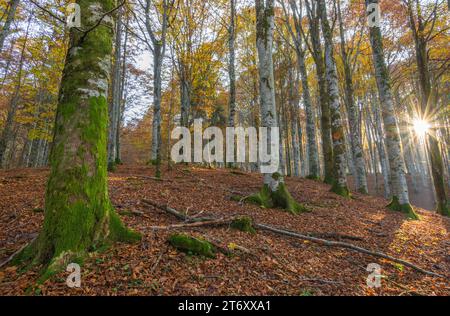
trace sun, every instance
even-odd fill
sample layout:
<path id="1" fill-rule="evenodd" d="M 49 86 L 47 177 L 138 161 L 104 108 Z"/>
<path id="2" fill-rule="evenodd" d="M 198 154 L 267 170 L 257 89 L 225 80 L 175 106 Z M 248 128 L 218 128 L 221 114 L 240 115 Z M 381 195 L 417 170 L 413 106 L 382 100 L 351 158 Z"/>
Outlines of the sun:
<path id="1" fill-rule="evenodd" d="M 422 119 L 415 119 L 413 122 L 413 124 L 414 130 L 417 135 L 421 137 L 425 136 L 429 131 L 431 127 L 430 123 Z"/>

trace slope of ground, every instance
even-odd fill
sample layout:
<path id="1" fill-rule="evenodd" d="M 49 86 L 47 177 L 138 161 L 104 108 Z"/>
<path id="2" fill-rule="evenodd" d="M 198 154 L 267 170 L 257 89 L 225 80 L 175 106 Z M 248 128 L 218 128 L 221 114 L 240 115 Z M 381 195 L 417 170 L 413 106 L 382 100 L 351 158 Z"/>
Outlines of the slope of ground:
<path id="1" fill-rule="evenodd" d="M 81 288 L 69 288 L 65 281 L 70 272 L 63 272 L 38 287 L 34 287 L 38 274 L 35 269 L 20 274 L 16 267 L 7 266 L 0 269 L 0 295 L 42 294 L 47 295 L 450 295 L 450 287 L 448 280 L 430 277 L 398 264 L 345 249 L 324 247 L 313 243 L 260 231 L 254 235 L 224 227 L 202 227 L 182 229 L 180 231 L 212 240 L 223 247 L 233 243 L 252 250 L 253 254 L 237 253 L 231 257 L 219 253 L 214 260 L 192 256 L 179 252 L 167 244 L 168 230 L 153 230 L 150 226 L 163 226 L 180 223 L 177 219 L 163 211 L 142 203 L 143 198 L 161 205 L 166 205 L 192 216 L 211 216 L 218 217 L 245 214 L 251 216 L 255 221 L 301 233 L 328 234 L 342 234 L 361 237 L 361 240 L 342 240 L 369 249 L 384 252 L 440 274 L 450 277 L 450 219 L 418 209 L 422 221 L 407 221 L 403 214 L 388 211 L 383 207 L 388 203 L 384 199 L 356 194 L 352 200 L 344 199 L 329 192 L 329 186 L 316 181 L 294 178 L 287 179 L 290 191 L 297 200 L 310 208 L 312 212 L 295 216 L 278 209 L 263 209 L 256 206 L 235 202 L 230 198 L 234 191 L 246 195 L 256 192 L 261 186 L 261 175 L 181 166 L 164 174 L 165 181 L 155 181 L 150 178 L 154 173 L 151 167 L 123 166 L 109 176 L 110 195 L 114 205 L 127 225 L 143 234 L 142 243 L 132 245 L 119 244 L 103 253 L 92 254 L 82 266 Z M 47 169 L 21 170 L 0 171 L 0 258 L 1 262 L 35 237 L 43 220 L 42 212 L 45 186 L 48 173 Z M 368 288 L 366 282 L 369 272 L 365 268 L 371 263 L 380 263 L 384 277 L 380 288 Z"/>

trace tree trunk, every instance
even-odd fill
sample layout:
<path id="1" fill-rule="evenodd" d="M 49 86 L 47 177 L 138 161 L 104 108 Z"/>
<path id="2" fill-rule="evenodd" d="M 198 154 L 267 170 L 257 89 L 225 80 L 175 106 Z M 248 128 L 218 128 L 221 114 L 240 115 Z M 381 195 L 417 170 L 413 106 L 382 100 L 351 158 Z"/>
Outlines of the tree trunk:
<path id="1" fill-rule="evenodd" d="M 400 135 L 395 113 L 389 73 L 384 57 L 384 52 L 380 27 L 374 26 L 370 28 L 370 40 L 372 48 L 372 55 L 380 101 L 382 108 L 383 118 L 386 135 L 387 152 L 390 168 L 390 185 L 393 196 L 392 202 L 388 206 L 393 210 L 405 212 L 410 218 L 419 219 L 411 206 L 409 201 L 408 188 L 405 173 L 405 165 L 402 154 Z M 378 4 L 378 0 L 366 0 L 366 6 L 372 3 Z"/>
<path id="2" fill-rule="evenodd" d="M 0 32 L 0 54 L 3 50 L 3 48 L 6 37 L 9 35 L 10 31 L 11 24 L 13 23 L 15 15 L 16 10 L 20 2 L 20 0 L 11 0 L 9 4 L 8 5 L 7 15 L 6 20 Z"/>
<path id="3" fill-rule="evenodd" d="M 318 0 L 318 7 L 321 14 L 322 29 L 325 45 L 325 55 L 326 75 L 328 86 L 328 91 L 331 119 L 331 128 L 333 143 L 333 163 L 335 175 L 335 180 L 333 184 L 332 191 L 338 194 L 346 197 L 350 194 L 347 186 L 346 169 L 346 149 L 344 135 L 344 131 L 340 111 L 338 80 L 336 66 L 333 54 L 333 44 L 332 31 L 328 21 L 326 5 L 324 0 Z"/>
<path id="4" fill-rule="evenodd" d="M 364 194 L 368 193 L 367 179 L 366 176 L 365 161 L 363 153 L 361 135 L 361 129 L 359 123 L 359 108 L 355 105 L 353 80 L 350 62 L 346 47 L 345 34 L 341 13 L 340 2 L 337 1 L 339 23 L 341 44 L 341 51 L 344 70 L 345 100 L 347 110 L 350 133 L 350 141 L 352 157 L 355 173 L 356 187 L 357 191 Z"/>
<path id="5" fill-rule="evenodd" d="M 67 54 L 60 89 L 51 158 L 51 170 L 46 190 L 44 223 L 37 239 L 20 254 L 16 257 L 17 261 L 23 260 L 38 263 L 49 264 L 43 278 L 45 278 L 87 252 L 110 241 L 133 241 L 138 239 L 139 235 L 126 229 L 113 209 L 108 197 L 107 174 L 108 107 L 107 98 L 112 56 L 112 45 L 114 38 L 114 24 L 111 16 L 106 15 L 101 24 L 89 33 L 82 33 L 72 29 L 70 35 L 70 47 Z M 83 25 L 93 25 L 103 13 L 112 10 L 115 3 L 108 0 L 77 0 L 81 8 Z"/>
<path id="6" fill-rule="evenodd" d="M 152 137 L 152 153 L 151 158 L 156 167 L 156 177 L 161 177 L 161 171 L 160 167 L 161 161 L 161 145 L 162 141 L 161 132 L 161 106 L 162 76 L 161 72 L 162 72 L 163 51 L 164 49 L 161 44 L 155 43 L 153 48 L 154 64 L 154 84 L 153 107 Z"/>
<path id="7" fill-rule="evenodd" d="M 324 182 L 330 184 L 334 184 L 333 148 L 333 143 L 331 135 L 331 117 L 330 108 L 325 71 L 325 66 L 320 38 L 320 10 L 315 0 L 311 2 L 307 1 L 306 2 L 309 13 L 309 25 L 312 48 L 312 53 L 316 66 L 316 72 L 319 89 L 319 97 L 321 112 L 321 118 L 322 150 L 324 162 L 324 169 L 325 177 Z"/>
<path id="8" fill-rule="evenodd" d="M 121 24 L 122 16 L 122 12 L 119 8 L 116 24 L 115 44 L 114 47 L 115 48 L 112 79 L 111 95 L 112 95 L 109 111 L 109 124 L 108 147 L 108 170 L 112 171 L 115 170 L 117 150 L 117 139 L 120 104 L 120 92 L 121 70 L 122 23 Z"/>
<path id="9" fill-rule="evenodd" d="M 235 19 L 236 15 L 235 0 L 230 0 L 230 15 L 229 38 L 229 71 L 228 69 L 229 75 L 230 85 L 229 92 L 230 96 L 229 97 L 229 113 L 228 126 L 233 127 L 235 126 L 236 88 L 235 63 Z"/>
<path id="10" fill-rule="evenodd" d="M 255 0 L 256 14 L 256 42 L 258 54 L 258 62 L 260 97 L 261 119 L 261 126 L 267 128 L 267 137 L 260 140 L 266 142 L 267 148 L 272 148 L 271 143 L 277 141 L 272 139 L 272 130 L 278 128 L 275 98 L 273 64 L 273 55 L 272 57 L 273 45 L 274 17 L 274 0 Z M 264 173 L 264 185 L 262 191 L 248 199 L 266 207 L 281 207 L 292 213 L 296 214 L 305 211 L 305 208 L 294 200 L 288 191 L 283 178 L 279 171 L 274 173 Z M 274 157 L 272 151 L 270 156 Z"/>
<path id="11" fill-rule="evenodd" d="M 428 39 L 426 33 L 426 26 L 427 22 L 424 21 L 421 12 L 420 3 L 416 1 L 417 13 L 417 30 L 413 14 L 412 3 L 410 0 L 408 3 L 408 11 L 410 20 L 409 24 L 413 35 L 415 45 L 416 59 L 418 68 L 421 103 L 420 119 L 427 121 L 435 121 L 440 118 L 432 117 L 432 115 L 437 112 L 437 101 L 433 93 L 430 69 L 429 64 Z M 444 177 L 444 167 L 442 159 L 442 152 L 435 135 L 428 133 L 426 135 L 428 147 L 428 151 L 431 168 L 431 177 L 433 182 L 436 202 L 437 206 L 437 212 L 443 215 L 450 216 L 450 201 L 447 195 Z M 440 127 L 431 127 L 436 131 Z"/>
<path id="12" fill-rule="evenodd" d="M 20 91 L 22 84 L 23 69 L 25 58 L 25 51 L 28 40 L 29 32 L 31 21 L 32 15 L 29 16 L 24 42 L 21 51 L 21 56 L 19 61 L 19 65 L 17 81 L 16 87 L 14 91 L 8 111 L 6 121 L 2 133 L 0 137 L 0 167 L 7 165 L 6 157 L 5 153 L 8 145 L 11 141 L 13 137 L 13 133 L 14 123 L 18 105 L 20 95 Z"/>

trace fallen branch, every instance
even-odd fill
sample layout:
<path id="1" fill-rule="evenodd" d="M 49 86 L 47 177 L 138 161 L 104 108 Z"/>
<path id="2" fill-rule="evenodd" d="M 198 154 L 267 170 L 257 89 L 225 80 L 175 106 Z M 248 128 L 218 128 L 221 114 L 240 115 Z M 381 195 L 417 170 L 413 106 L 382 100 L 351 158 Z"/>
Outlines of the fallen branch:
<path id="1" fill-rule="evenodd" d="M 221 219 L 210 221 L 206 221 L 190 223 L 182 224 L 178 224 L 166 226 L 151 226 L 150 229 L 157 230 L 168 230 L 182 228 L 188 228 L 204 226 L 214 226 L 227 225 L 231 223 L 234 219 L 235 218 L 232 218 L 228 219 Z"/>
<path id="2" fill-rule="evenodd" d="M 320 238 L 309 236 L 294 232 L 269 226 L 265 224 L 253 223 L 254 228 L 267 231 L 281 235 L 302 239 L 321 245 L 329 247 L 336 247 L 343 248 L 373 256 L 389 260 L 411 268 L 426 275 L 448 279 L 448 277 L 423 269 L 407 261 L 393 257 L 381 252 L 373 251 L 360 247 L 354 245 L 349 243 L 332 241 Z M 213 218 L 197 218 L 193 219 L 167 206 L 161 206 L 149 200 L 143 200 L 143 202 L 157 208 L 165 211 L 186 222 L 212 222 L 218 220 Z"/>
<path id="3" fill-rule="evenodd" d="M 177 218 L 181 220 L 189 223 L 200 222 L 216 221 L 218 219 L 216 218 L 209 218 L 203 217 L 193 218 L 181 213 L 174 209 L 169 207 L 170 206 L 162 206 L 155 203 L 149 200 L 143 199 L 142 202 L 146 204 L 165 211 L 171 214 Z"/>
<path id="4" fill-rule="evenodd" d="M 312 237 L 321 238 L 341 239 L 344 239 L 356 241 L 363 241 L 364 239 L 363 237 L 350 235 L 335 233 L 314 233 L 313 232 L 305 234 Z"/>
<path id="5" fill-rule="evenodd" d="M 160 182 L 174 182 L 170 179 L 165 179 L 156 177 L 141 175 L 131 175 L 127 177 L 129 179 L 133 179 L 137 178 L 149 180 L 152 180 Z"/>
<path id="6" fill-rule="evenodd" d="M 373 256 L 382 258 L 398 263 L 411 268 L 424 274 L 437 277 L 444 278 L 448 278 L 444 276 L 431 271 L 425 270 L 407 261 L 397 258 L 388 255 L 381 252 L 367 250 L 367 249 L 353 245 L 348 243 L 332 241 L 324 239 L 308 236 L 285 230 L 276 228 L 263 224 L 254 223 L 254 227 L 259 229 L 268 231 L 279 234 L 302 239 L 306 240 L 322 245 L 330 247 L 337 247 L 349 249 L 358 252 L 366 254 Z"/>

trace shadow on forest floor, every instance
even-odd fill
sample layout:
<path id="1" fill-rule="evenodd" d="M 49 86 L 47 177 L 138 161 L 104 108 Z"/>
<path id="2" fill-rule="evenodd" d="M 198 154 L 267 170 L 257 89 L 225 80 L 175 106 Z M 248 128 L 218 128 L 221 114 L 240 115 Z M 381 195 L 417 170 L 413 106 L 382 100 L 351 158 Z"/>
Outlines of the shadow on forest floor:
<path id="1" fill-rule="evenodd" d="M 329 192 L 329 186 L 317 181 L 298 178 L 287 178 L 288 187 L 293 197 L 313 211 L 296 216 L 278 209 L 263 209 L 253 205 L 237 203 L 230 198 L 234 194 L 248 195 L 260 190 L 262 175 L 177 165 L 175 170 L 163 174 L 165 181 L 156 181 L 151 178 L 154 174 L 153 167 L 124 165 L 109 176 L 110 195 L 113 204 L 127 225 L 143 233 L 142 243 L 133 245 L 119 244 L 104 253 L 97 253 L 88 258 L 82 268 L 82 288 L 76 289 L 67 288 L 65 281 L 69 273 L 64 272 L 40 286 L 38 293 L 49 295 L 293 295 L 436 295 L 450 295 L 449 282 L 420 274 L 412 269 L 380 259 L 338 248 L 329 248 L 298 239 L 280 236 L 261 231 L 253 235 L 223 227 L 202 227 L 183 229 L 186 233 L 212 240 L 223 247 L 236 244 L 251 250 L 254 255 L 242 254 L 227 256 L 219 253 L 215 259 L 198 258 L 178 252 L 166 242 L 169 232 L 152 230 L 150 226 L 163 226 L 179 223 L 177 219 L 164 212 L 142 203 L 143 198 L 161 205 L 166 205 L 190 215 L 213 216 L 249 215 L 257 222 L 302 233 L 327 234 L 343 234 L 362 238 L 354 241 L 342 240 L 364 248 L 384 252 L 411 262 L 423 268 L 450 276 L 449 237 L 450 219 L 419 209 L 420 221 L 407 221 L 404 215 L 386 210 L 384 198 L 354 194 L 354 199 L 346 199 Z M 42 223 L 45 184 L 48 174 L 46 169 L 20 169 L 0 172 L 0 261 L 32 239 Z M 35 269 L 20 275 L 15 267 L 0 268 L 0 295 L 25 294 L 28 287 L 34 284 L 37 274 Z M 366 281 L 369 274 L 365 269 L 369 263 L 380 263 L 384 276 L 381 289 L 367 288 Z"/>

